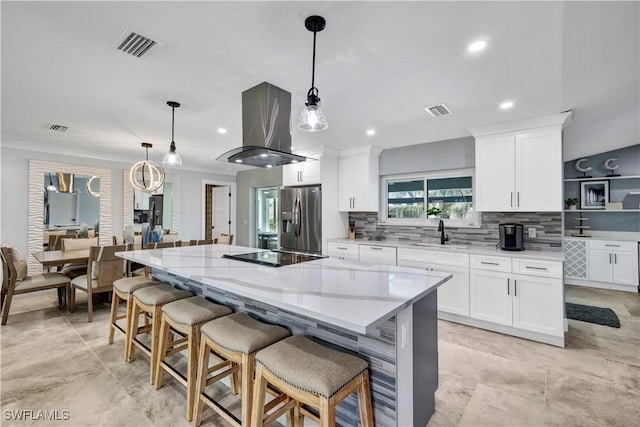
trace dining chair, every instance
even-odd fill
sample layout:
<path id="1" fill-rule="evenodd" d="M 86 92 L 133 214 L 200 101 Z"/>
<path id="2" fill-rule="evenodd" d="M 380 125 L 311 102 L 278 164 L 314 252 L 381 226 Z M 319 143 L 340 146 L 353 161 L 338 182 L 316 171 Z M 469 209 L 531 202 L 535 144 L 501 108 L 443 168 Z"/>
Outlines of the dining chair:
<path id="1" fill-rule="evenodd" d="M 180 235 L 178 234 L 166 234 L 162 235 L 162 241 L 165 242 L 175 242 L 180 241 Z"/>
<path id="2" fill-rule="evenodd" d="M 210 239 L 196 240 L 192 239 L 191 241 L 190 239 L 190 246 L 194 246 L 203 245 L 212 244 L 216 243 L 217 239 Z"/>
<path id="3" fill-rule="evenodd" d="M 72 235 L 67 235 L 63 233 L 61 234 L 50 234 L 49 236 L 49 240 L 47 248 L 48 251 L 61 250 L 62 250 L 62 240 L 65 239 L 73 239 L 77 237 L 78 236 Z"/>
<path id="4" fill-rule="evenodd" d="M 145 249 L 159 249 L 175 247 L 180 247 L 182 246 L 182 242 L 180 241 L 166 242 L 162 241 L 164 242 L 152 242 L 148 243 L 145 247 Z"/>
<path id="5" fill-rule="evenodd" d="M 230 245 L 232 244 L 234 235 L 232 234 L 226 234 L 222 233 L 217 239 L 217 243 L 222 244 L 226 244 Z"/>
<path id="6" fill-rule="evenodd" d="M 12 300 L 14 295 L 56 288 L 64 288 L 68 299 L 70 292 L 70 278 L 59 273 L 45 273 L 30 275 L 27 274 L 27 265 L 25 257 L 20 250 L 14 247 L 4 246 L 0 248 L 0 256 L 2 264 L 2 286 L 0 294 L 0 304 L 2 311 L 2 325 L 6 325 Z"/>
<path id="7" fill-rule="evenodd" d="M 70 298 L 69 303 L 71 312 L 75 312 L 75 294 L 77 289 L 87 293 L 88 315 L 88 321 L 92 323 L 93 313 L 93 305 L 92 298 L 94 294 L 103 293 L 107 292 L 111 293 L 113 289 L 113 282 L 125 276 L 125 260 L 115 255 L 116 252 L 123 252 L 127 249 L 126 245 L 115 245 L 111 246 L 92 246 L 90 249 L 87 274 L 74 278 L 71 282 Z"/>
<path id="8" fill-rule="evenodd" d="M 65 236 L 62 240 L 61 250 L 64 252 L 74 250 L 87 249 L 93 246 L 99 246 L 98 238 L 77 238 L 69 239 Z M 69 263 L 62 266 L 61 273 L 72 279 L 79 276 L 87 274 L 87 263 Z"/>

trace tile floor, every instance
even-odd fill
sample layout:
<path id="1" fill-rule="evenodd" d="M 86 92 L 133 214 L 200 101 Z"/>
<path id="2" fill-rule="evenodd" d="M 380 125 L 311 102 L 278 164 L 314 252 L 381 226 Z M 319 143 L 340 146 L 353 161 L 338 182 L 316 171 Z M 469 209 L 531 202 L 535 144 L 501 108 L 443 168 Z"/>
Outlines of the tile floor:
<path id="1" fill-rule="evenodd" d="M 640 422 L 640 300 L 639 294 L 566 286 L 566 300 L 572 302 L 610 307 L 618 314 L 622 327 L 618 329 L 570 320 L 564 349 L 443 321 L 439 322 L 440 385 L 436 395 L 436 411 L 427 426 L 639 426 Z M 123 337 L 119 332 L 113 345 L 106 345 L 109 304 L 99 304 L 95 310 L 93 323 L 87 323 L 86 303 L 80 298 L 77 312 L 72 314 L 57 310 L 54 291 L 15 297 L 8 324 L 0 329 L 0 384 L 1 426 L 188 426 L 184 416 L 184 388 L 166 374 L 163 388 L 156 390 L 148 383 L 148 359 L 141 354 L 132 364 L 123 363 Z M 70 411 L 67 421 L 17 421 L 9 419 L 12 411 L 19 409 Z M 207 408 L 203 426 L 227 426 L 224 421 Z M 237 397 L 229 395 L 226 399 L 233 412 L 240 411 Z M 212 391 L 222 396 L 226 391 L 220 387 Z"/>

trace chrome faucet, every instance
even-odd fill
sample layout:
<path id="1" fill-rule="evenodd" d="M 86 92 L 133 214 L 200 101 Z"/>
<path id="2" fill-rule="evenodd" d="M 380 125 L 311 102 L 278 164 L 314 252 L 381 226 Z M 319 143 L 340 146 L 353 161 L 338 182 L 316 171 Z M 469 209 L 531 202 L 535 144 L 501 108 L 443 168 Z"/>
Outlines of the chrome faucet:
<path id="1" fill-rule="evenodd" d="M 441 219 L 439 222 L 437 232 L 438 230 L 441 234 L 440 239 L 440 244 L 443 245 L 444 245 L 446 241 L 449 241 L 449 239 L 448 235 L 445 234 L 445 228 L 443 220 Z"/>

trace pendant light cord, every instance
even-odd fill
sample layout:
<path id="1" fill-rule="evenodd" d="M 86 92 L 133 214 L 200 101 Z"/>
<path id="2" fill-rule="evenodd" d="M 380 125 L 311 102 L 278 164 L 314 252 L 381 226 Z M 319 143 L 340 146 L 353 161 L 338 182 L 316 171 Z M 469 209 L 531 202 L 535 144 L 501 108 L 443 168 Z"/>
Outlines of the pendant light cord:
<path id="1" fill-rule="evenodd" d="M 315 88 L 314 82 L 315 78 L 315 67 L 316 47 L 316 36 L 317 32 L 315 30 L 313 33 L 314 37 L 313 42 L 313 50 L 312 69 L 312 89 Z"/>
<path id="2" fill-rule="evenodd" d="M 174 122 L 175 106 L 172 106 L 172 134 L 171 143 L 174 144 Z M 175 151 L 175 148 L 174 149 Z"/>

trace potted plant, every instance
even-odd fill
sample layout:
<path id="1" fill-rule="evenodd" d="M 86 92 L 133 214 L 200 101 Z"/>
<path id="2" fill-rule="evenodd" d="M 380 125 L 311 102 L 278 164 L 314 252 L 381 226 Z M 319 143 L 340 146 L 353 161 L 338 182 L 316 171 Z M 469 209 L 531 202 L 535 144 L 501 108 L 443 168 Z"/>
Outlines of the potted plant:
<path id="1" fill-rule="evenodd" d="M 578 203 L 579 203 L 579 199 L 577 198 L 569 198 L 565 200 L 565 203 L 568 209 L 571 210 L 575 210 Z"/>
<path id="2" fill-rule="evenodd" d="M 427 217 L 437 217 L 441 214 L 442 210 L 435 206 L 433 207 L 428 208 L 427 213 Z"/>

